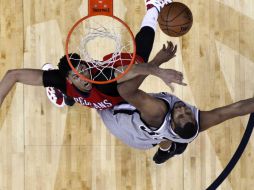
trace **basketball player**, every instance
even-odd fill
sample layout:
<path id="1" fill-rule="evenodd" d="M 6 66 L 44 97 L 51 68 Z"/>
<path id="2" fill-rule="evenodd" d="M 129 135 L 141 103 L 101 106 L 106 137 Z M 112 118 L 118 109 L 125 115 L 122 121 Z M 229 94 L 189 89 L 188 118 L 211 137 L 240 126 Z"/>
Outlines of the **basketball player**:
<path id="1" fill-rule="evenodd" d="M 91 107 L 102 110 L 103 109 L 109 109 L 113 107 L 113 105 L 123 102 L 123 99 L 119 96 L 101 95 L 99 94 L 103 94 L 98 90 L 104 91 L 108 90 L 108 93 L 118 93 L 116 84 L 115 87 L 111 84 L 111 86 L 103 84 L 104 85 L 98 85 L 94 91 L 88 90 L 92 88 L 91 84 L 87 84 L 87 82 L 80 80 L 72 70 L 62 69 L 61 68 L 67 66 L 67 64 L 62 65 L 62 62 L 60 62 L 60 71 L 65 71 L 68 76 L 66 78 L 66 82 L 63 77 L 55 78 L 59 80 L 54 80 L 56 86 L 75 100 L 77 98 L 76 102 L 82 103 L 82 105 Z M 147 64 L 140 64 L 134 65 L 131 71 L 124 76 L 124 78 L 120 80 L 120 82 L 127 81 L 132 79 L 139 75 L 147 75 L 151 74 L 156 76 L 162 79 L 166 83 L 174 82 L 177 83 L 179 78 L 182 78 L 182 73 L 171 69 L 162 69 L 157 66 L 162 63 L 166 62 L 175 56 L 176 50 L 176 46 L 173 45 L 172 42 L 168 42 L 168 46 L 166 48 L 165 44 L 162 49 L 158 52 L 154 59 Z M 0 106 L 8 93 L 15 84 L 17 82 L 29 85 L 38 86 L 47 86 L 48 81 L 54 81 L 50 77 L 46 77 L 46 71 L 41 70 L 37 69 L 18 69 L 14 70 L 9 70 L 3 78 L 0 84 Z M 83 103 L 80 99 L 76 97 L 79 92 L 84 98 Z M 93 104 L 88 104 L 86 100 L 89 98 L 95 100 Z M 58 73 L 59 70 L 54 70 L 50 73 L 62 74 L 63 73 Z M 102 98 L 101 97 L 106 99 L 102 102 L 97 101 Z M 67 83 L 65 88 L 63 80 L 64 81 Z M 71 56 L 79 56 L 75 54 Z M 105 88 L 104 86 L 108 87 L 109 89 Z M 61 59 L 65 59 L 66 62 L 66 57 Z M 74 84 L 72 87 L 72 83 Z"/>
<path id="2" fill-rule="evenodd" d="M 116 82 L 104 85 L 92 84 L 88 82 L 80 80 L 78 76 L 73 72 L 69 66 L 65 55 L 60 61 L 59 65 L 58 63 L 59 70 L 54 70 L 53 66 L 49 64 L 44 65 L 43 70 L 48 70 L 43 73 L 43 83 L 46 88 L 46 92 L 51 102 L 56 106 L 61 107 L 66 104 L 70 106 L 76 102 L 89 107 L 99 109 L 106 109 L 111 108 L 115 105 L 120 103 L 124 101 L 120 96 L 117 90 L 117 82 L 123 82 L 123 80 L 129 79 L 125 77 Z M 135 40 L 136 42 L 137 52 L 136 63 L 147 62 L 151 51 L 153 46 L 158 14 L 163 6 L 173 1 L 169 0 L 147 0 L 146 2 L 147 12 L 143 20 L 141 25 L 141 29 L 136 36 Z M 104 75 L 105 74 L 110 76 L 112 72 L 110 69 L 105 69 Z M 103 75 L 99 75 L 96 80 L 105 80 L 105 77 Z M 71 56 L 74 59 L 80 59 L 79 55 L 76 54 Z M 78 61 L 72 61 L 75 68 L 78 64 Z M 86 74 L 86 78 L 90 78 L 88 71 Z M 157 61 L 157 65 L 164 63 Z M 134 77 L 130 72 L 128 76 Z M 69 80 L 65 81 L 66 76 Z M 136 71 L 132 71 L 133 74 Z M 171 53 L 174 55 L 174 52 Z M 176 51 L 176 47 L 174 50 Z"/>
<path id="3" fill-rule="evenodd" d="M 102 85 L 92 84 L 82 80 L 72 71 L 67 62 L 66 55 L 60 59 L 60 61 L 58 65 L 59 69 L 54 70 L 50 64 L 46 64 L 43 68 L 45 71 L 34 69 L 19 69 L 8 71 L 0 84 L 0 105 L 3 100 L 12 87 L 16 82 L 20 82 L 24 84 L 35 85 L 42 85 L 45 87 L 54 87 L 48 89 L 47 95 L 51 94 L 50 98 L 53 98 L 52 102 L 59 106 L 63 106 L 64 104 L 63 97 L 68 104 L 68 105 L 72 105 L 76 102 L 89 107 L 99 109 L 106 109 L 111 108 L 115 105 L 124 101 L 120 96 L 117 90 L 117 83 L 106 84 Z M 171 0 L 146 0 L 147 12 L 143 20 L 140 32 L 136 35 L 137 57 L 136 62 L 147 62 L 152 49 L 157 21 L 159 10 L 165 5 L 171 2 Z M 152 72 L 148 65 L 147 69 L 143 68 L 145 70 L 139 69 L 144 74 L 152 74 Z M 131 73 L 136 73 L 135 69 L 139 67 L 135 65 L 129 75 L 129 76 L 136 77 Z M 170 52 L 174 56 L 176 48 L 171 47 Z M 79 58 L 79 54 L 72 54 L 72 58 Z M 128 80 L 127 76 L 118 82 L 123 82 L 123 80 Z M 158 58 L 156 65 L 162 64 Z M 79 70 L 89 78 L 89 74 Z M 73 63 L 74 67 L 79 63 Z M 101 80 L 103 80 L 104 76 L 101 76 Z"/>
<path id="4" fill-rule="evenodd" d="M 139 76 L 132 80 L 127 81 L 118 85 L 118 90 L 120 94 L 128 103 L 115 106 L 113 109 L 101 111 L 98 111 L 104 123 L 111 133 L 128 145 L 140 149 L 149 149 L 159 144 L 161 146 L 153 158 L 156 164 L 160 164 L 177 154 L 181 154 L 186 148 L 187 144 L 193 141 L 197 137 L 199 133 L 208 129 L 227 120 L 238 116 L 242 116 L 254 112 L 254 98 L 243 100 L 232 104 L 207 111 L 201 111 L 194 106 L 188 104 L 173 95 L 168 93 L 148 94 L 138 88 L 146 76 Z M 178 78 L 178 83 L 183 85 L 182 78 Z"/>

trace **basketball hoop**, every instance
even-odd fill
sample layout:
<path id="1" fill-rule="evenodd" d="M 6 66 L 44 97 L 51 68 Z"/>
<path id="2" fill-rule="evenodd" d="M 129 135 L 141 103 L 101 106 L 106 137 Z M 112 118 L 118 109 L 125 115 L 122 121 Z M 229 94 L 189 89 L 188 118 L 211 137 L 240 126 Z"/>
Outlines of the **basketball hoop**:
<path id="1" fill-rule="evenodd" d="M 126 23 L 117 17 L 113 15 L 113 0 L 88 0 L 88 15 L 80 19 L 73 25 L 68 34 L 66 41 L 66 56 L 69 64 L 74 73 L 78 75 L 81 79 L 91 83 L 100 84 L 107 84 L 118 80 L 128 72 L 135 61 L 136 53 L 136 49 L 135 40 L 132 32 Z M 77 53 L 80 55 L 80 59 L 72 59 L 71 53 Z M 85 72 L 89 73 L 89 78 L 81 74 Z M 79 66 L 83 64 L 87 67 L 85 68 Z M 114 75 L 115 71 L 117 73 L 116 78 Z M 78 69 L 82 68 L 82 70 Z"/>

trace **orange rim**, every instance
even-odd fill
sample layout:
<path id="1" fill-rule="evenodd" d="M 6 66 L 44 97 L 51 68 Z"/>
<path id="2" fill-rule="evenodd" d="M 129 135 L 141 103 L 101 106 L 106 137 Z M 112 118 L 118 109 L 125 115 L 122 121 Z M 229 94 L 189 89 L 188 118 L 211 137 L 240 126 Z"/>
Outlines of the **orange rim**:
<path id="1" fill-rule="evenodd" d="M 131 36 L 133 43 L 133 55 L 132 59 L 130 63 L 124 72 L 118 75 L 116 78 L 105 81 L 96 81 L 85 77 L 78 72 L 73 66 L 70 60 L 69 53 L 68 49 L 69 45 L 70 38 L 73 32 L 78 25 L 85 20 L 95 15 L 88 15 L 78 20 L 72 27 L 69 32 L 67 36 L 65 48 L 65 51 L 68 63 L 71 68 L 74 72 L 74 73 L 78 75 L 81 79 L 91 83 L 98 84 L 106 84 L 114 82 L 118 80 L 124 76 L 131 68 L 135 61 L 136 53 L 136 48 L 135 39 L 133 34 L 128 25 L 123 21 L 117 17 L 116 17 L 113 15 L 103 15 L 104 16 L 108 16 L 113 18 L 125 26 L 125 27 L 131 35 Z M 102 16 L 101 15 L 97 15 L 100 16 Z M 73 53 L 72 51 L 71 53 Z"/>

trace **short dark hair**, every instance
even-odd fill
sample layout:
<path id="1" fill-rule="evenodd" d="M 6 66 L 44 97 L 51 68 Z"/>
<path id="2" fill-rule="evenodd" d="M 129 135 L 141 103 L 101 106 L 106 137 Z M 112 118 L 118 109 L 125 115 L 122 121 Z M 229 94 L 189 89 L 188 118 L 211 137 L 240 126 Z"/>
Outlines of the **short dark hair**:
<path id="1" fill-rule="evenodd" d="M 63 76 L 67 77 L 67 76 L 69 72 L 70 70 L 71 72 L 71 68 L 68 63 L 66 55 L 64 55 L 60 60 L 58 64 L 58 67 L 60 72 Z M 67 55 L 71 58 L 71 61 L 72 65 L 76 68 L 80 62 L 80 55 L 79 55 L 76 53 L 71 53 Z"/>
<path id="2" fill-rule="evenodd" d="M 183 126 L 176 126 L 174 130 L 174 132 L 178 134 L 181 138 L 185 139 L 189 139 L 195 136 L 197 132 L 198 128 L 196 122 L 195 124 L 190 122 L 188 122 Z"/>

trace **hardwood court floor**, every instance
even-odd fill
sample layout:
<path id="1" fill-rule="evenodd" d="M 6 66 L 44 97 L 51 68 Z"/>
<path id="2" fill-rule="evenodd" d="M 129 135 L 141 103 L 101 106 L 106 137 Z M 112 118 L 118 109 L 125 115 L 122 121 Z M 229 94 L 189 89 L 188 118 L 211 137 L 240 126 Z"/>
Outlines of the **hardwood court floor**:
<path id="1" fill-rule="evenodd" d="M 109 134 L 106 130 L 95 111 L 78 105 L 72 107 L 60 109 L 55 107 L 47 100 L 44 89 L 40 87 L 24 86 L 18 83 L 6 99 L 0 110 L 0 190 L 135 190 L 203 190 L 211 183 L 227 164 L 239 143 L 244 132 L 248 116 L 233 119 L 215 127 L 207 132 L 201 134 L 194 142 L 190 144 L 187 151 L 181 156 L 173 158 L 163 165 L 157 166 L 151 160 L 157 148 L 146 151 L 140 151 L 126 146 Z M 175 94 L 184 100 L 197 106 L 202 110 L 210 109 L 254 96 L 254 82 L 253 78 L 254 66 L 254 0 L 183 0 L 192 10 L 194 17 L 194 24 L 190 32 L 182 38 L 170 38 L 164 35 L 158 27 L 156 34 L 156 39 L 151 57 L 158 51 L 167 40 L 171 40 L 179 46 L 176 58 L 163 66 L 176 69 L 184 72 L 187 87 L 176 86 Z M 21 68 L 39 68 L 46 62 L 57 64 L 64 51 L 65 38 L 70 27 L 74 22 L 86 14 L 87 1 L 75 0 L 59 0 L 55 1 L 33 0 L 0 0 L 0 78 L 8 69 Z M 230 176 L 219 189 L 248 190 L 254 187 L 254 142 L 252 138 L 245 152 Z M 115 0 L 115 14 L 127 22 L 134 33 L 138 32 L 142 18 L 145 13 L 144 0 Z M 150 76 L 141 87 L 145 90 L 150 92 L 171 91 L 162 81 Z"/>

